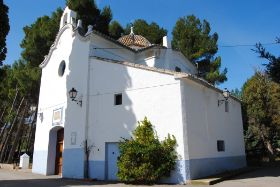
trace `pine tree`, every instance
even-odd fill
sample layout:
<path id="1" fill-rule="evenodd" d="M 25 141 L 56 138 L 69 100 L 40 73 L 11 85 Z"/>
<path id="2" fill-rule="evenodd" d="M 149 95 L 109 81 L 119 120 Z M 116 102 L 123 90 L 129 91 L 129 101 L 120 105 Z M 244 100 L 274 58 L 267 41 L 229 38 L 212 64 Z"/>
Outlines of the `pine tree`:
<path id="1" fill-rule="evenodd" d="M 269 75 L 272 80 L 280 84 L 280 56 L 277 57 L 266 50 L 261 43 L 257 43 L 256 45 L 256 49 L 252 51 L 254 51 L 259 54 L 259 57 L 268 60 L 268 63 L 263 65 L 266 67 L 266 71 L 268 75 Z M 277 43 L 280 43 L 280 38 L 278 38 L 276 39 Z"/>
<path id="2" fill-rule="evenodd" d="M 162 38 L 167 35 L 167 30 L 159 26 L 157 23 L 153 22 L 149 24 L 144 20 L 142 19 L 137 19 L 132 23 L 127 25 L 125 30 L 125 34 L 129 34 L 131 30 L 130 27 L 133 26 L 133 29 L 135 34 L 140 35 L 146 38 L 147 40 L 153 44 L 161 44 L 162 42 Z"/>
<path id="3" fill-rule="evenodd" d="M 112 21 L 109 26 L 109 35 L 113 38 L 117 40 L 118 39 L 122 36 L 123 33 L 124 35 L 124 30 L 123 28 L 118 21 Z"/>
<path id="4" fill-rule="evenodd" d="M 87 29 L 88 25 L 92 25 L 94 29 L 104 34 L 109 34 L 109 24 L 112 18 L 112 15 L 110 7 L 104 7 L 102 11 L 97 7 L 95 1 L 93 0 L 66 0 L 66 3 L 68 7 L 72 10 L 76 11 L 78 15 L 78 19 L 81 19 L 83 23 L 83 27 Z"/>
<path id="5" fill-rule="evenodd" d="M 227 70 L 226 68 L 220 72 L 221 62 L 221 57 L 217 57 L 215 56 L 218 50 L 217 42 L 218 40 L 218 34 L 216 33 L 211 34 L 211 28 L 209 23 L 204 19 L 202 23 L 199 18 L 198 18 L 193 15 L 184 17 L 178 19 L 172 33 L 173 35 L 172 47 L 179 50 L 191 61 L 198 64 L 198 69 L 199 73 L 198 75 L 202 77 L 210 83 L 213 84 L 217 84 L 222 83 L 227 80 L 226 74 Z"/>
<path id="6" fill-rule="evenodd" d="M 57 34 L 59 30 L 59 27 L 60 19 L 63 12 L 60 8 L 53 12 L 51 17 L 47 16 L 43 16 L 38 18 L 35 22 L 29 26 L 25 26 L 23 29 L 25 34 L 25 36 L 21 43 L 21 47 L 23 48 L 22 55 L 21 53 L 23 60 L 24 60 L 29 63 L 33 67 L 38 67 L 40 63 L 44 60 L 44 56 L 48 54 L 50 48 L 54 41 Z"/>
<path id="7" fill-rule="evenodd" d="M 2 65 L 4 60 L 5 60 L 7 51 L 6 42 L 6 37 L 8 34 L 10 29 L 9 22 L 8 12 L 9 8 L 3 3 L 3 0 L 0 0 L 0 18 L 1 16 L 0 23 L 0 66 Z"/>

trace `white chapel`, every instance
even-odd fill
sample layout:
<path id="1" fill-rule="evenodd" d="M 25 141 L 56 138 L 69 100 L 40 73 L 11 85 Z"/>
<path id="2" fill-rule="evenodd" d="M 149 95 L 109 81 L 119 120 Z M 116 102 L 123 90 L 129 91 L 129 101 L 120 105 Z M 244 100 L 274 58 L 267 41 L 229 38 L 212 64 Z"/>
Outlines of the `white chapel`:
<path id="1" fill-rule="evenodd" d="M 67 7 L 62 16 L 59 31 L 53 45 L 41 65 L 42 72 L 34 150 L 33 161 L 33 172 L 48 175 L 58 174 L 65 178 L 83 178 L 85 170 L 85 160 L 84 145 L 86 141 L 92 148 L 89 158 L 89 178 L 101 180 L 117 180 L 117 158 L 119 154 L 118 142 L 123 138 L 130 138 L 139 120 L 143 120 L 145 116 L 151 121 L 160 139 L 165 137 L 169 134 L 176 136 L 178 158 L 176 168 L 170 177 L 162 180 L 163 182 L 174 183 L 185 183 L 189 180 L 214 174 L 225 171 L 241 168 L 246 166 L 241 110 L 240 100 L 217 88 L 196 76 L 197 72 L 196 65 L 192 63 L 179 51 L 171 49 L 170 42 L 167 37 L 163 37 L 163 45 L 156 45 L 151 43 L 145 38 L 133 32 L 133 27 L 131 33 L 115 40 L 92 29 L 94 27 L 83 28 L 80 20 L 76 20 L 77 14 Z"/>

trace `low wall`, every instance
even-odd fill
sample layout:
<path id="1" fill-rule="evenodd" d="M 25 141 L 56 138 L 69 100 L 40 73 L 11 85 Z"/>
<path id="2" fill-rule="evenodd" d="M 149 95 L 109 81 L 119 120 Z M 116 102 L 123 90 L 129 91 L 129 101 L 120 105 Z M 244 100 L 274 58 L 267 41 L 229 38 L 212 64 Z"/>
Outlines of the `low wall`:
<path id="1" fill-rule="evenodd" d="M 14 164 L 6 164 L 0 163 L 0 169 L 10 169 L 11 170 L 16 169 L 16 165 Z"/>

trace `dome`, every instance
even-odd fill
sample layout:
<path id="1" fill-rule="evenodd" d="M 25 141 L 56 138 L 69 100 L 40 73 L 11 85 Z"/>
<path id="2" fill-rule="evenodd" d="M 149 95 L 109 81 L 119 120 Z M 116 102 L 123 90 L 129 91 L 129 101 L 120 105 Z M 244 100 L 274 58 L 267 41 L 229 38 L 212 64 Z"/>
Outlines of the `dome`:
<path id="1" fill-rule="evenodd" d="M 146 38 L 140 35 L 135 35 L 133 32 L 133 27 L 131 27 L 131 33 L 128 35 L 123 36 L 118 39 L 118 42 L 122 43 L 122 44 L 135 49 L 144 48 L 150 46 L 151 44 Z"/>

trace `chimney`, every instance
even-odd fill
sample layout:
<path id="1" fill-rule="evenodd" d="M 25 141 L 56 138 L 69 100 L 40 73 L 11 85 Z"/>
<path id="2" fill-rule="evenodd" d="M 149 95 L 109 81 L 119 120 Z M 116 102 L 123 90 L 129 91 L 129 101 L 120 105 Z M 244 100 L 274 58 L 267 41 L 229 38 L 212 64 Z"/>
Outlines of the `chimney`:
<path id="1" fill-rule="evenodd" d="M 167 36 L 164 36 L 163 39 L 163 46 L 167 48 L 171 48 L 171 42 L 169 41 Z"/>

